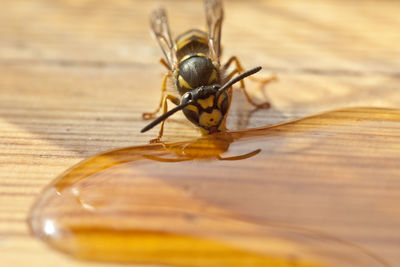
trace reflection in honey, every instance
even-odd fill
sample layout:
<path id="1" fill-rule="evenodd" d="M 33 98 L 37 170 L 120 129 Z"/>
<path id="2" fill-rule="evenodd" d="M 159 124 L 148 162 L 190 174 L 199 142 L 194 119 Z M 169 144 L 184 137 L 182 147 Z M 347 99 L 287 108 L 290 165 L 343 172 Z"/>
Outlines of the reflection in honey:
<path id="1" fill-rule="evenodd" d="M 30 225 L 33 233 L 54 248 L 76 257 L 90 260 L 156 264 L 176 266 L 295 266 L 299 267 L 336 266 L 390 266 L 380 252 L 373 251 L 358 241 L 357 235 L 365 230 L 388 229 L 388 234 L 400 230 L 400 214 L 388 211 L 388 203 L 399 203 L 400 196 L 379 195 L 379 191 L 369 194 L 365 192 L 400 179 L 400 174 L 390 166 L 400 165 L 400 112 L 380 109 L 352 109 L 329 113 L 275 126 L 216 135 L 187 142 L 141 146 L 110 151 L 81 162 L 56 179 L 43 193 L 31 210 Z M 378 134 L 380 128 L 391 122 L 390 134 L 391 140 Z M 349 235 L 346 225 L 358 230 Z M 336 219 L 340 217 L 341 227 L 337 227 Z"/>

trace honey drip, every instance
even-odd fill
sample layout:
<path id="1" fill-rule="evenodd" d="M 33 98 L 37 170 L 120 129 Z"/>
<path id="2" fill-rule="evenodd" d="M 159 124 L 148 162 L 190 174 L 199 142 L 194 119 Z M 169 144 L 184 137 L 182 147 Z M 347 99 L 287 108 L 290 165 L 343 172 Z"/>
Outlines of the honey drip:
<path id="1" fill-rule="evenodd" d="M 54 248 L 78 258 L 90 260 L 189 267 L 210 266 L 350 267 L 389 266 L 378 254 L 352 240 L 344 240 L 346 229 L 335 229 L 329 221 L 341 217 L 342 222 L 372 225 L 378 229 L 400 221 L 400 215 L 387 212 L 385 198 L 359 198 L 359 188 L 350 188 L 355 181 L 366 188 L 371 183 L 387 182 L 391 179 L 398 179 L 400 175 L 385 168 L 384 164 L 400 164 L 400 128 L 391 128 L 392 144 L 388 148 L 386 138 L 376 134 L 385 123 L 400 123 L 400 111 L 378 109 L 350 109 L 328 113 L 274 126 L 215 135 L 191 141 L 166 144 L 161 143 L 114 150 L 90 158 L 69 169 L 46 188 L 31 210 L 29 222 L 33 234 Z M 370 166 L 383 155 L 385 159 L 377 170 Z"/>

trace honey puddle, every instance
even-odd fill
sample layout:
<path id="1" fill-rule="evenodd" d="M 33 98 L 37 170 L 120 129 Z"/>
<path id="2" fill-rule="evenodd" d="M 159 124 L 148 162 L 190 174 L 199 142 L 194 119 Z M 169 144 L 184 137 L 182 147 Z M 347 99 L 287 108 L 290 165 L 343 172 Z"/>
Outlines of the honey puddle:
<path id="1" fill-rule="evenodd" d="M 400 201 L 400 196 L 387 196 L 385 192 L 373 189 L 400 179 L 400 174 L 393 171 L 393 166 L 400 166 L 400 111 L 385 109 L 347 109 L 323 114 L 280 125 L 217 135 L 192 141 L 167 144 L 156 144 L 120 149 L 104 153 L 85 160 L 64 173 L 45 189 L 30 212 L 29 221 L 33 234 L 54 248 L 78 258 L 89 260 L 176 266 L 225 266 L 322 267 L 389 266 L 380 254 L 362 243 L 362 237 L 372 239 L 378 229 L 399 230 L 400 215 L 387 209 L 389 202 Z"/>

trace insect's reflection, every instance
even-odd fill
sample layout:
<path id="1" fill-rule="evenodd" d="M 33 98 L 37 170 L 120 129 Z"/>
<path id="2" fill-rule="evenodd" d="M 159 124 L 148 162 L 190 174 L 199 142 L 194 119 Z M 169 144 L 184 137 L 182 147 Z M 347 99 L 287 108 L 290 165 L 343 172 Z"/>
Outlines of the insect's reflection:
<path id="1" fill-rule="evenodd" d="M 247 153 L 231 156 L 222 156 L 228 151 L 230 146 L 235 140 L 240 138 L 240 134 L 236 133 L 225 132 L 206 136 L 190 141 L 172 143 L 160 143 L 126 148 L 114 150 L 89 158 L 82 163 L 68 170 L 62 175 L 63 179 L 56 179 L 53 183 L 57 189 L 61 191 L 64 187 L 82 180 L 96 173 L 118 165 L 144 160 L 152 160 L 162 162 L 178 162 L 194 160 L 212 160 L 231 161 L 248 159 L 260 153 L 262 149 L 256 149 Z"/>
<path id="2" fill-rule="evenodd" d="M 257 149 L 243 154 L 232 156 L 227 157 L 221 156 L 229 150 L 230 144 L 235 140 L 229 132 L 226 132 L 215 135 L 211 135 L 200 138 L 192 142 L 184 142 L 169 144 L 162 144 L 165 150 L 171 152 L 166 155 L 154 155 L 153 153 L 149 155 L 144 155 L 142 156 L 148 159 L 163 162 L 177 162 L 193 160 L 198 159 L 206 159 L 229 160 L 231 161 L 236 160 L 243 160 L 254 156 L 260 153 L 261 149 Z"/>

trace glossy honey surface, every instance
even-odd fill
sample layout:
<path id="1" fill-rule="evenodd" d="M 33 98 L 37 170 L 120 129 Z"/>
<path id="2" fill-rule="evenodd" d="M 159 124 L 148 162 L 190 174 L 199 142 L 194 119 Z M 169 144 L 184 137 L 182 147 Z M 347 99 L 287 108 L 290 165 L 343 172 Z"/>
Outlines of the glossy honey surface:
<path id="1" fill-rule="evenodd" d="M 335 111 L 269 127 L 233 132 L 197 139 L 192 141 L 131 147 L 107 152 L 85 160 L 64 173 L 44 191 L 30 213 L 30 225 L 33 233 L 53 247 L 76 257 L 91 260 L 185 266 L 388 266 L 383 257 L 356 238 L 358 231 L 347 232 L 347 226 L 359 225 L 359 231 L 370 231 L 371 239 L 378 234 L 384 239 L 391 237 L 400 231 L 400 215 L 396 208 L 400 202 L 400 194 L 380 195 L 380 189 L 400 185 L 400 111 L 387 109 L 364 109 L 360 108 Z M 345 223 L 340 227 L 333 227 L 332 223 L 339 217 Z M 384 126 L 386 135 L 378 134 Z"/>

